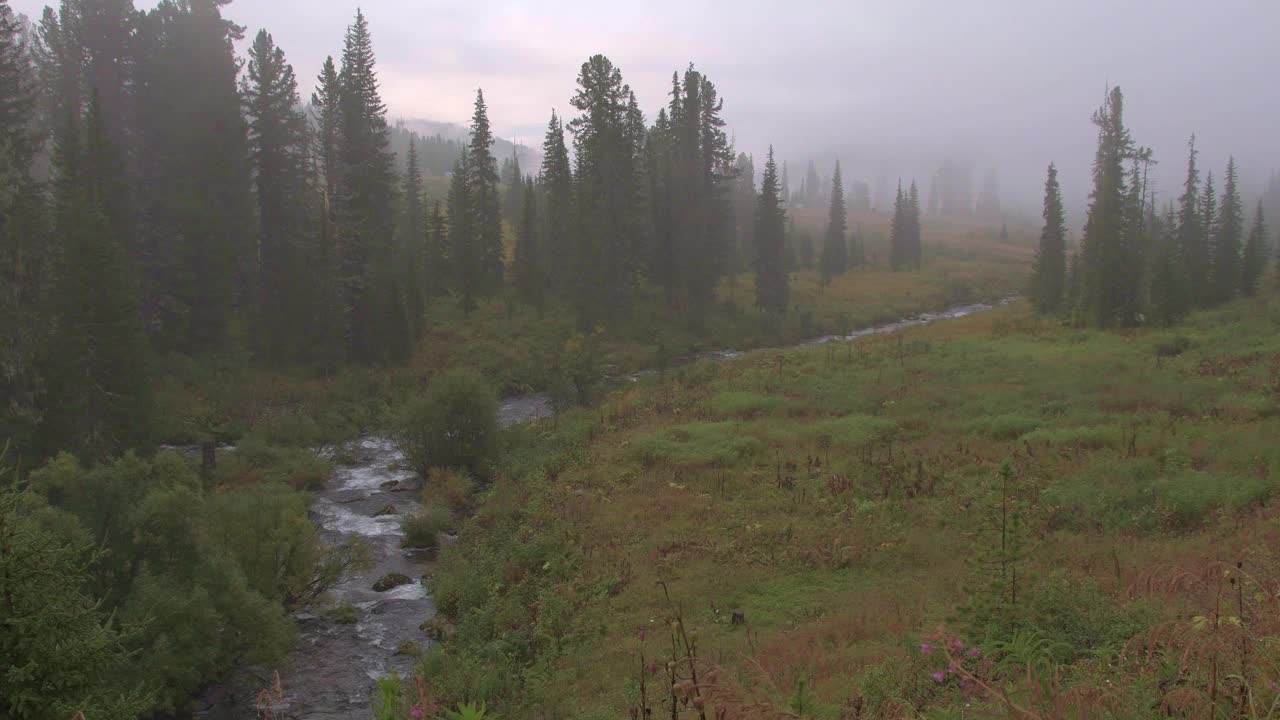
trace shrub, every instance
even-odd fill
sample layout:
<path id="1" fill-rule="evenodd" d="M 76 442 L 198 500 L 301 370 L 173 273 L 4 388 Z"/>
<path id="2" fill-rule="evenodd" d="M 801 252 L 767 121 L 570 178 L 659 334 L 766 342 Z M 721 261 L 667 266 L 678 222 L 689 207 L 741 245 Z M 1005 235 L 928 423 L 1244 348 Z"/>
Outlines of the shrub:
<path id="1" fill-rule="evenodd" d="M 718 415 L 725 416 L 737 416 L 749 418 L 774 411 L 781 406 L 781 399 L 760 393 L 748 391 L 725 391 L 716 395 L 712 402 L 713 408 Z"/>
<path id="2" fill-rule="evenodd" d="M 753 437 L 743 436 L 737 423 L 723 422 L 719 423 L 692 423 L 638 437 L 633 443 L 634 451 L 641 461 L 650 465 L 663 462 L 684 466 L 701 466 L 722 465 L 753 456 L 763 447 L 760 441 Z"/>
<path id="3" fill-rule="evenodd" d="M 423 503 L 428 507 L 439 507 L 447 509 L 455 518 L 467 515 L 472 508 L 474 491 L 474 481 L 463 472 L 446 469 L 432 469 L 423 489 Z"/>
<path id="4" fill-rule="evenodd" d="M 421 549 L 434 549 L 438 547 L 439 539 L 439 534 L 448 530 L 452 522 L 449 512 L 445 507 L 438 505 L 431 505 L 416 513 L 402 518 L 401 527 L 404 537 L 402 543 L 403 547 Z"/>
<path id="5" fill-rule="evenodd" d="M 410 403 L 400 422 L 398 443 L 414 469 L 425 476 L 435 467 L 462 469 L 481 477 L 486 477 L 493 463 L 497 442 L 497 404 L 493 391 L 481 376 L 470 370 L 454 370 L 433 381 L 425 396 Z"/>

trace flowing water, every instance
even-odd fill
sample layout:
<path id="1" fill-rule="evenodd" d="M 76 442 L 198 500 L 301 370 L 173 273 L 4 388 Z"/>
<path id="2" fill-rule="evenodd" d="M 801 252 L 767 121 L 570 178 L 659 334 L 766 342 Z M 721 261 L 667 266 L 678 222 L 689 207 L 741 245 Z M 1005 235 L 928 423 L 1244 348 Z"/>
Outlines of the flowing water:
<path id="1" fill-rule="evenodd" d="M 329 594 L 333 603 L 350 603 L 360 611 L 355 624 L 342 624 L 312 611 L 295 614 L 300 637 L 279 671 L 281 693 L 272 698 L 270 713 L 276 719 L 317 720 L 368 720 L 374 680 L 391 672 L 412 674 L 413 659 L 397 652 L 403 643 L 429 644 L 419 624 L 436 613 L 422 580 L 430 571 L 430 557 L 401 547 L 400 517 L 418 510 L 421 485 L 415 474 L 405 468 L 404 457 L 390 440 L 370 436 L 357 443 L 353 455 L 354 463 L 336 468 L 326 488 L 315 494 L 311 514 L 328 542 L 341 543 L 360 538 L 370 548 L 371 567 L 348 576 Z M 212 720 L 248 720 L 258 717 L 257 698 L 259 691 L 274 685 L 274 671 L 249 667 L 230 683 L 213 689 L 197 702 L 197 715 Z M 994 308 L 992 304 L 972 304 L 841 335 L 824 336 L 799 344 L 809 346 L 848 341 L 871 335 L 894 333 L 908 328 L 971 315 Z M 552 416 L 553 410 L 549 397 L 542 393 L 504 399 L 499 406 L 499 423 L 506 427 Z M 682 356 L 674 364 L 687 364 L 703 360 L 728 361 L 746 354 L 732 349 Z M 401 573 L 415 582 L 384 592 L 374 592 L 371 585 L 389 573 Z M 624 378 L 633 381 L 651 371 Z"/>

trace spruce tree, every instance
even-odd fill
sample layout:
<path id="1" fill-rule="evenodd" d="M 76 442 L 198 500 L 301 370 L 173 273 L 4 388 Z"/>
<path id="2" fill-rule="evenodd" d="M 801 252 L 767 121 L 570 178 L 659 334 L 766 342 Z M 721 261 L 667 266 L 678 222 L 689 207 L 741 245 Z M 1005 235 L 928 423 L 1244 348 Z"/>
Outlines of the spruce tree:
<path id="1" fill-rule="evenodd" d="M 1242 293 L 1246 296 L 1252 297 L 1257 293 L 1266 269 L 1267 261 L 1267 239 L 1268 235 L 1264 217 L 1264 207 L 1261 199 L 1257 207 L 1253 224 L 1244 249 L 1241 265 L 1241 275 L 1240 288 Z"/>
<path id="2" fill-rule="evenodd" d="M 846 243 L 847 223 L 847 209 L 843 189 L 843 184 L 839 162 L 837 161 L 833 178 L 829 209 L 828 223 L 824 239 L 821 266 L 822 285 L 829 285 L 832 278 L 848 271 L 848 247 Z"/>
<path id="3" fill-rule="evenodd" d="M 788 303 L 788 279 L 784 254 L 786 213 L 782 206 L 777 165 L 774 159 L 774 152 L 771 145 L 767 158 L 760 192 L 757 203 L 754 233 L 756 252 L 755 262 L 756 280 L 756 306 L 766 311 L 776 313 L 784 313 Z"/>
<path id="4" fill-rule="evenodd" d="M 482 91 L 477 91 L 468 150 L 467 175 L 471 230 L 477 249 L 480 274 L 478 290 L 481 294 L 490 294 L 498 291 L 502 286 L 505 262 L 498 184 L 499 180 L 497 163 L 492 151 L 495 140 L 492 132 Z"/>
<path id="5" fill-rule="evenodd" d="M 416 139 L 411 134 L 405 174 L 402 180 L 403 210 L 403 221 L 398 236 L 400 243 L 398 250 L 403 262 L 405 304 L 407 309 L 407 319 L 413 338 L 420 338 L 425 330 L 426 291 L 425 286 L 425 249 L 428 241 L 426 219 L 423 210 L 423 184 Z"/>
<path id="6" fill-rule="evenodd" d="M 134 272 L 125 248 L 103 213 L 100 204 L 123 175 L 123 165 L 111 143 L 96 99 L 90 101 L 84 143 L 60 149 L 57 171 L 59 176 L 57 235 L 60 240 L 59 271 L 53 294 L 56 320 L 46 372 L 48 392 L 46 410 L 41 432 L 46 453 L 68 448 L 86 460 L 100 460 L 133 448 L 145 448 L 150 436 L 151 401 L 147 359 L 149 352 L 139 313 Z"/>
<path id="7" fill-rule="evenodd" d="M 1200 307 L 1210 307 L 1216 303 L 1216 293 L 1214 265 L 1217 253 L 1215 246 L 1217 240 L 1219 216 L 1217 204 L 1218 196 L 1214 176 L 1211 170 L 1207 175 L 1199 203 L 1201 214 L 1199 243 L 1205 254 L 1205 264 L 1197 269 L 1200 276 L 1204 295 Z"/>
<path id="8" fill-rule="evenodd" d="M 890 227 L 890 268 L 896 272 L 907 269 L 910 265 L 911 253 L 907 212 L 908 201 L 902 190 L 901 183 L 899 180 L 894 203 L 894 211 Z"/>
<path id="9" fill-rule="evenodd" d="M 1210 297 L 1209 282 L 1210 254 L 1203 229 L 1203 216 L 1200 204 L 1200 179 L 1197 161 L 1196 139 L 1193 134 L 1188 143 L 1189 148 L 1187 170 L 1178 210 L 1178 234 L 1179 254 L 1184 264 L 1184 272 L 1189 284 L 1189 292 L 1194 303 L 1199 306 L 1207 305 Z"/>
<path id="10" fill-rule="evenodd" d="M 426 221 L 424 260 L 424 287 L 427 297 L 434 298 L 446 295 L 450 289 L 447 255 L 449 228 L 441 201 L 435 200 Z"/>
<path id="11" fill-rule="evenodd" d="M 1181 256 L 1181 245 L 1180 228 L 1177 214 L 1172 204 L 1167 208 L 1164 218 L 1158 222 L 1153 232 L 1155 243 L 1150 271 L 1151 277 L 1149 292 L 1149 316 L 1155 324 L 1169 326 L 1185 317 L 1192 304 L 1190 284 L 1186 274 L 1185 264 Z"/>
<path id="12" fill-rule="evenodd" d="M 753 158 L 745 153 L 740 153 L 737 158 L 734 171 L 735 177 L 732 200 L 734 229 L 737 241 L 734 248 L 727 268 L 729 272 L 735 273 L 752 266 L 756 255 L 754 237 L 757 196 Z"/>
<path id="13" fill-rule="evenodd" d="M 908 231 L 909 248 L 908 263 L 914 270 L 919 271 L 922 267 L 923 250 L 922 245 L 922 231 L 920 206 L 918 186 L 913 178 L 907 197 L 906 211 L 906 219 Z"/>
<path id="14" fill-rule="evenodd" d="M 410 333 L 402 307 L 401 275 L 394 247 L 396 194 L 394 156 L 390 150 L 385 106 L 381 99 L 372 39 L 367 19 L 359 10 L 353 23 L 347 30 L 339 74 L 338 180 L 336 190 L 336 207 L 349 354 L 353 359 L 369 363 L 397 359 L 392 356 L 404 354 Z"/>
<path id="15" fill-rule="evenodd" d="M 802 186 L 801 190 L 803 197 L 803 203 L 806 208 L 819 208 L 822 201 L 821 186 L 821 181 L 816 169 L 814 161 L 810 159 L 806 173 L 802 181 Z"/>
<path id="16" fill-rule="evenodd" d="M 523 300 L 533 306 L 541 308 L 545 297 L 546 281 L 543 270 L 544 260 L 539 243 L 540 236 L 537 208 L 537 193 L 533 179 L 530 178 L 523 182 L 524 192 L 520 205 L 522 213 L 519 223 L 515 256 L 514 271 L 517 288 Z"/>
<path id="17" fill-rule="evenodd" d="M 1065 298 L 1066 284 L 1066 239 L 1065 216 L 1056 167 L 1052 162 L 1048 167 L 1043 210 L 1044 225 L 1036 255 L 1031 283 L 1031 300 L 1037 311 L 1046 314 L 1055 314 L 1062 310 Z"/>
<path id="18" fill-rule="evenodd" d="M 1229 302 L 1236 296 L 1241 280 L 1241 249 L 1244 233 L 1244 222 L 1242 204 L 1238 189 L 1238 176 L 1234 158 L 1229 158 L 1222 197 L 1218 212 L 1213 247 L 1212 275 L 1214 300 L 1219 303 Z"/>
<path id="19" fill-rule="evenodd" d="M 630 311 L 636 280 L 637 261 L 632 252 L 641 235 L 645 212 L 641 202 L 639 149 L 633 145 L 634 133 L 629 130 L 629 104 L 632 90 L 623 82 L 621 73 L 604 55 L 595 55 L 582 64 L 572 104 L 581 114 L 568 125 L 574 137 L 576 169 L 575 178 L 575 248 L 573 254 L 573 291 L 580 327 L 592 328 L 607 320 L 619 318 Z"/>
<path id="20" fill-rule="evenodd" d="M 509 177 L 503 177 L 506 184 L 506 191 L 502 201 L 502 207 L 503 215 L 513 227 L 518 227 L 523 217 L 523 210 L 522 205 L 526 188 L 525 178 L 520 166 L 519 155 L 519 148 L 515 147 L 511 159 L 503 164 L 510 167 Z"/>
<path id="21" fill-rule="evenodd" d="M 326 58 L 311 99 L 316 148 L 315 154 L 320 173 L 324 180 L 326 204 L 333 202 L 340 173 L 338 149 L 341 124 L 341 85 L 332 56 Z"/>
<path id="22" fill-rule="evenodd" d="M 307 296 L 309 259 L 300 250 L 306 245 L 309 226 L 306 177 L 309 141 L 305 116 L 300 112 L 296 78 L 281 49 L 275 46 L 271 35 L 262 30 L 249 48 L 248 73 L 242 88 L 248 128 L 258 210 L 260 271 L 256 302 L 260 345 L 268 360 L 296 359 L 309 312 L 303 303 Z"/>
<path id="23" fill-rule="evenodd" d="M 542 236 L 541 246 L 548 286 L 551 294 L 562 298 L 567 296 L 574 248 L 571 236 L 573 225 L 573 179 L 569 156 L 564 137 L 564 128 L 558 115 L 553 111 L 548 126 L 542 148 L 541 185 L 544 194 L 541 202 Z"/>
<path id="24" fill-rule="evenodd" d="M 483 275 L 479 248 L 473 223 L 476 215 L 472 208 L 469 151 L 466 147 L 454 167 L 447 198 L 449 222 L 449 230 L 445 247 L 445 257 L 451 282 L 455 290 L 464 313 L 469 315 L 477 306 L 477 299 L 481 293 Z"/>
<path id="25" fill-rule="evenodd" d="M 1126 180 L 1125 162 L 1136 157 L 1137 150 L 1123 121 L 1123 96 L 1120 88 L 1114 88 L 1092 118 L 1099 131 L 1098 147 L 1093 170 L 1094 187 L 1090 197 L 1088 217 L 1084 230 L 1081 264 L 1081 298 L 1083 317 L 1090 323 L 1105 327 L 1118 324 L 1129 325 L 1137 323 L 1139 312 L 1135 278 L 1139 276 L 1142 266 L 1134 267 L 1132 245 L 1127 241 L 1132 207 L 1129 184 Z"/>

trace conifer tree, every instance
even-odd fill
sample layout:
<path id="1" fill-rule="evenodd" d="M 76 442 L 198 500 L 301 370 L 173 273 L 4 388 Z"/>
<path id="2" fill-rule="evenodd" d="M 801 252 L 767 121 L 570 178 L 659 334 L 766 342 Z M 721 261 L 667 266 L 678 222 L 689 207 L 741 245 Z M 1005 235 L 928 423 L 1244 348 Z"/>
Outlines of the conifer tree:
<path id="1" fill-rule="evenodd" d="M 84 143 L 60 149 L 58 171 L 59 177 L 57 235 L 61 241 L 59 273 L 54 291 L 56 322 L 46 371 L 48 394 L 42 433 L 46 453 L 69 447 L 85 460 L 99 460 L 132 448 L 144 448 L 150 435 L 151 405 L 147 367 L 148 349 L 138 310 L 133 269 L 123 245 L 102 212 L 100 203 L 123 174 L 123 165 L 111 144 L 96 98 L 90 101 Z"/>
<path id="2" fill-rule="evenodd" d="M 1236 296 L 1241 280 L 1241 249 L 1244 232 L 1244 224 L 1242 204 L 1238 189 L 1238 176 L 1234 158 L 1230 158 L 1227 167 L 1223 192 L 1218 212 L 1213 245 L 1212 275 L 1214 300 L 1219 303 L 1229 302 Z"/>
<path id="3" fill-rule="evenodd" d="M 918 186 L 913 178 L 907 197 L 906 217 L 909 245 L 908 264 L 918 272 L 922 267 L 922 229 Z"/>
<path id="4" fill-rule="evenodd" d="M 449 223 L 445 255 L 451 281 L 464 313 L 469 315 L 477 306 L 477 299 L 482 292 L 483 272 L 479 246 L 474 228 L 476 214 L 472 208 L 469 149 L 465 148 L 454 167 L 447 198 Z"/>
<path id="5" fill-rule="evenodd" d="M 814 161 L 810 159 L 806 173 L 802 181 L 802 186 L 801 190 L 803 197 L 803 203 L 806 208 L 819 208 L 822 201 L 821 188 L 821 181 L 816 168 Z"/>
<path id="6" fill-rule="evenodd" d="M 316 148 L 315 154 L 320 173 L 324 181 L 326 203 L 333 203 L 340 174 L 340 168 L 338 151 L 339 136 L 341 125 L 341 85 L 332 56 L 326 58 L 311 98 Z"/>
<path id="7" fill-rule="evenodd" d="M 766 311 L 776 313 L 784 313 L 788 303 L 788 279 L 784 254 L 786 213 L 782 205 L 777 167 L 772 146 L 767 157 L 761 189 L 757 203 L 754 233 L 756 252 L 755 262 L 756 278 L 756 306 Z"/>
<path id="8" fill-rule="evenodd" d="M 1036 256 L 1031 283 L 1032 302 L 1039 313 L 1054 314 L 1062 310 L 1066 289 L 1066 238 L 1065 217 L 1056 167 L 1051 162 L 1047 174 L 1043 212 L 1044 224 Z"/>
<path id="9" fill-rule="evenodd" d="M 1155 246 L 1153 250 L 1149 296 L 1149 315 L 1154 323 L 1167 326 L 1175 323 L 1185 317 L 1191 306 L 1191 290 L 1181 252 L 1180 228 L 1176 211 L 1170 203 L 1163 218 L 1154 229 Z"/>
<path id="10" fill-rule="evenodd" d="M 791 192 L 789 182 L 788 169 L 785 159 L 782 166 L 782 171 L 780 189 L 781 200 L 784 208 L 789 207 L 791 203 Z"/>
<path id="11" fill-rule="evenodd" d="M 740 153 L 737 158 L 734 171 L 735 175 L 733 194 L 733 219 L 737 241 L 728 266 L 729 272 L 735 273 L 752 266 L 756 254 L 754 241 L 755 219 L 755 207 L 757 203 L 754 163 L 752 157 L 744 153 Z"/>
<path id="12" fill-rule="evenodd" d="M 1187 172 L 1178 210 L 1178 231 L 1179 255 L 1184 264 L 1184 273 L 1188 281 L 1192 301 L 1199 306 L 1206 306 L 1210 296 L 1208 281 L 1211 258 L 1203 227 L 1203 216 L 1200 205 L 1200 179 L 1197 161 L 1196 139 L 1193 134 L 1188 143 L 1188 157 Z"/>
<path id="13" fill-rule="evenodd" d="M 303 304 L 307 296 L 308 259 L 302 252 L 309 230 L 306 176 L 308 156 L 306 119 L 297 108 L 299 103 L 296 78 L 281 49 L 275 46 L 271 35 L 262 30 L 249 48 L 248 73 L 242 88 L 258 207 L 260 265 L 257 304 L 260 345 L 268 360 L 292 359 L 301 344 L 301 332 L 305 327 L 307 310 Z"/>
<path id="14" fill-rule="evenodd" d="M 426 295 L 431 298 L 441 297 L 449 292 L 447 249 L 449 242 L 449 228 L 440 200 L 435 200 L 426 222 L 424 261 L 424 286 Z"/>
<path id="15" fill-rule="evenodd" d="M 404 295 L 407 312 L 407 320 L 413 338 L 419 338 L 425 330 L 425 309 L 426 303 L 425 276 L 425 248 L 428 241 L 426 219 L 423 210 L 423 185 L 416 139 L 411 134 L 405 174 L 402 180 L 402 192 L 404 200 L 403 221 L 398 237 L 400 241 L 399 254 L 403 258 L 404 286 Z"/>
<path id="16" fill-rule="evenodd" d="M 1260 287 L 1267 263 L 1267 231 L 1264 216 L 1263 200 L 1259 200 L 1253 223 L 1243 254 L 1242 261 L 1240 289 L 1245 296 L 1251 297 L 1255 295 Z"/>
<path id="17" fill-rule="evenodd" d="M 571 238 L 573 223 L 572 205 L 573 199 L 573 183 L 572 170 L 564 136 L 564 128 L 558 116 L 553 110 L 543 144 L 543 159 L 541 169 L 541 186 L 544 194 L 541 202 L 542 236 L 541 246 L 548 285 L 552 294 L 559 297 L 566 297 L 573 260 L 574 245 Z"/>
<path id="18" fill-rule="evenodd" d="M 894 212 L 890 227 L 890 268 L 896 272 L 907 269 L 911 263 L 911 255 L 908 218 L 908 201 L 902 190 L 901 183 L 899 180 L 894 203 Z"/>
<path id="19" fill-rule="evenodd" d="M 1099 132 L 1098 147 L 1093 169 L 1094 183 L 1084 235 L 1081 262 L 1081 297 L 1083 316 L 1088 322 L 1105 327 L 1117 324 L 1130 325 L 1137 322 L 1139 311 L 1135 278 L 1140 276 L 1141 265 L 1134 262 L 1134 249 L 1128 240 L 1132 207 L 1130 187 L 1126 179 L 1125 162 L 1135 157 L 1138 152 L 1123 121 L 1123 96 L 1120 88 L 1113 88 L 1093 118 Z"/>
<path id="20" fill-rule="evenodd" d="M 1205 264 L 1195 271 L 1200 275 L 1204 294 L 1201 307 L 1209 307 L 1215 304 L 1216 298 L 1215 276 L 1213 267 L 1217 253 L 1215 246 L 1218 236 L 1219 211 L 1217 206 L 1218 196 L 1213 171 L 1207 174 L 1199 202 L 1201 212 L 1199 245 L 1204 249 Z"/>
<path id="21" fill-rule="evenodd" d="M 848 268 L 848 247 L 846 243 L 847 221 L 847 209 L 843 189 L 843 184 L 839 162 L 837 161 L 833 178 L 827 229 L 824 238 L 821 266 L 822 285 L 828 285 L 833 277 L 844 274 Z"/>
<path id="22" fill-rule="evenodd" d="M 349 350 L 353 359 L 365 362 L 381 362 L 403 354 L 410 332 L 403 311 L 402 279 L 394 247 L 396 194 L 394 157 L 390 150 L 385 105 L 381 98 L 371 34 L 366 17 L 359 11 L 347 31 L 339 73 L 339 119 L 338 152 L 339 176 L 336 193 L 336 201 Z"/>
<path id="23" fill-rule="evenodd" d="M 142 186 L 138 196 L 146 219 L 140 253 L 147 259 L 143 287 L 147 323 L 161 347 L 196 353 L 223 349 L 238 300 L 245 297 L 250 308 L 256 295 L 256 233 L 245 230 L 254 226 L 247 136 L 237 78 L 240 66 L 232 44 L 243 37 L 242 29 L 222 17 L 220 8 L 230 0 L 192 0 L 182 3 L 165 3 L 138 18 L 135 91 L 138 123 L 138 163 Z"/>
<path id="24" fill-rule="evenodd" d="M 641 202 L 639 149 L 632 144 L 634 133 L 629 130 L 629 104 L 632 90 L 623 82 L 621 73 L 604 55 L 595 55 L 582 65 L 578 78 L 578 87 L 571 102 L 581 114 L 568 125 L 574 137 L 576 169 L 574 186 L 576 223 L 573 259 L 574 297 L 581 327 L 591 328 L 629 312 L 636 280 L 637 263 L 633 251 L 641 235 L 644 211 Z"/>
<path id="25" fill-rule="evenodd" d="M 523 182 L 524 194 L 520 204 L 522 215 L 519 223 L 514 267 L 514 271 L 517 288 L 524 301 L 541 309 L 545 297 L 546 281 L 543 270 L 545 261 L 539 245 L 540 234 L 537 207 L 537 193 L 533 179 L 530 178 Z"/>
<path id="26" fill-rule="evenodd" d="M 482 91 L 477 91 L 468 150 L 467 175 L 471 230 L 477 249 L 480 274 L 477 290 L 482 294 L 492 294 L 502 287 L 505 263 L 498 187 L 499 180 L 497 163 L 492 151 L 495 140 L 492 132 Z"/>
<path id="27" fill-rule="evenodd" d="M 519 158 L 519 148 L 515 147 L 510 160 L 504 164 L 510 167 L 510 178 L 504 178 L 507 184 L 506 191 L 501 204 L 504 216 L 512 226 L 518 227 L 523 218 L 522 204 L 526 188 L 525 177 L 521 170 Z"/>

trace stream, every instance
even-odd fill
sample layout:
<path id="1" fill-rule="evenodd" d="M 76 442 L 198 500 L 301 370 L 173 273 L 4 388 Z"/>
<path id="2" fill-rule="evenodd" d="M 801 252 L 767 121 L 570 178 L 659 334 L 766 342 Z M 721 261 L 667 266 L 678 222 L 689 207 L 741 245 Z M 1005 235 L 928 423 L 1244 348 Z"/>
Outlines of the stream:
<path id="1" fill-rule="evenodd" d="M 435 608 L 420 578 L 431 573 L 430 556 L 401 548 L 400 517 L 418 510 L 421 480 L 405 466 L 403 455 L 389 439 L 368 436 L 354 444 L 352 463 L 336 466 L 326 488 L 314 494 L 311 514 L 327 542 L 338 544 L 361 538 L 369 549 L 371 562 L 368 568 L 347 576 L 329 593 L 332 604 L 349 603 L 359 611 L 356 623 L 342 624 L 321 613 L 322 608 L 293 615 L 298 627 L 298 640 L 279 669 L 280 691 L 269 704 L 270 716 L 278 720 L 370 720 L 370 696 L 376 679 L 392 672 L 411 676 L 415 660 L 397 652 L 402 643 L 429 644 L 419 624 L 434 615 Z M 215 720 L 252 720 L 258 718 L 257 695 L 274 684 L 274 671 L 247 667 L 228 683 L 211 689 L 195 702 L 195 716 Z M 970 304 L 841 335 L 822 336 L 796 346 L 810 346 L 847 341 L 976 314 L 1010 302 L 1005 300 L 995 304 Z M 552 416 L 551 399 L 543 393 L 506 398 L 500 402 L 498 420 L 505 427 Z M 676 359 L 673 364 L 684 365 L 703 360 L 726 361 L 748 354 L 734 349 L 689 354 Z M 383 593 L 371 590 L 372 584 L 389 573 L 401 573 L 415 581 Z M 645 371 L 622 378 L 631 382 L 654 371 Z"/>

